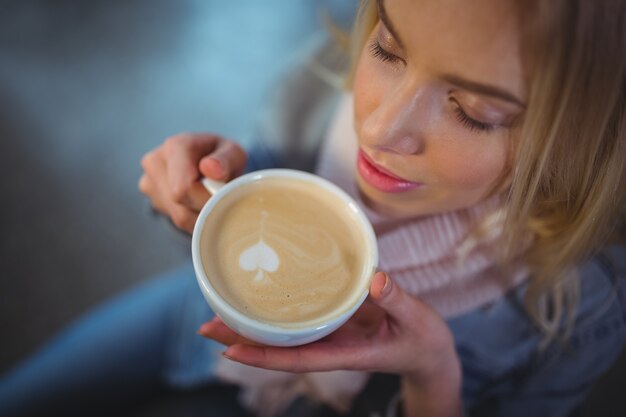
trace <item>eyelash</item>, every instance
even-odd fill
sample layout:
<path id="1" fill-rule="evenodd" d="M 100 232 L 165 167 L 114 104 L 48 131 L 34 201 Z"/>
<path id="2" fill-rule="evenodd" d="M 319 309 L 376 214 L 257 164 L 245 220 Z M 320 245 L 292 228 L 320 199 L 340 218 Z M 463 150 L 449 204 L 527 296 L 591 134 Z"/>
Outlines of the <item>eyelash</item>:
<path id="1" fill-rule="evenodd" d="M 371 43 L 369 48 L 371 53 L 373 57 L 378 59 L 383 62 L 387 62 L 394 63 L 401 61 L 401 59 L 382 48 L 378 40 L 374 39 Z"/>
<path id="2" fill-rule="evenodd" d="M 476 120 L 467 115 L 461 107 L 457 105 L 454 110 L 455 111 L 457 120 L 471 131 L 489 131 L 494 129 L 497 125 L 490 124 Z"/>
<path id="3" fill-rule="evenodd" d="M 470 117 L 457 103 L 454 110 L 455 111 L 457 120 L 465 127 L 472 131 L 489 131 L 495 128 L 497 126 L 487 123 L 481 122 Z M 402 61 L 402 59 L 394 55 L 383 49 L 377 39 L 375 39 L 370 43 L 369 50 L 373 57 L 378 59 L 382 62 L 391 63 L 396 63 Z"/>

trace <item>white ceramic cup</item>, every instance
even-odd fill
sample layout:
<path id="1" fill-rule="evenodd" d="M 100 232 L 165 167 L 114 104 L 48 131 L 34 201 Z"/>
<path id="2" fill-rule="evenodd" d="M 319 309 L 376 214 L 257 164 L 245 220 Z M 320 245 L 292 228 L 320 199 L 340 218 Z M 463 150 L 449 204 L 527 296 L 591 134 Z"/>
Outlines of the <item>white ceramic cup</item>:
<path id="1" fill-rule="evenodd" d="M 263 344 L 278 346 L 295 346 L 315 341 L 331 333 L 347 321 L 360 306 L 368 295 L 370 283 L 378 262 L 378 253 L 374 231 L 369 221 L 359 206 L 348 194 L 332 183 L 318 176 L 300 171 L 285 169 L 270 169 L 248 173 L 225 184 L 204 178 L 202 182 L 212 195 L 201 211 L 194 228 L 192 239 L 192 251 L 193 263 L 198 283 L 206 300 L 215 313 L 234 331 L 247 338 Z M 365 244 L 368 254 L 363 259 L 366 264 L 362 269 L 362 273 L 351 295 L 351 299 L 331 314 L 328 320 L 300 327 L 291 323 L 289 327 L 283 327 L 257 320 L 246 315 L 226 301 L 216 290 L 207 275 L 200 256 L 200 245 L 202 230 L 207 222 L 220 220 L 212 218 L 213 210 L 222 199 L 234 190 L 244 185 L 265 180 L 269 178 L 295 179 L 305 181 L 331 192 L 354 213 L 355 225 L 360 228 L 361 234 L 366 240 Z"/>

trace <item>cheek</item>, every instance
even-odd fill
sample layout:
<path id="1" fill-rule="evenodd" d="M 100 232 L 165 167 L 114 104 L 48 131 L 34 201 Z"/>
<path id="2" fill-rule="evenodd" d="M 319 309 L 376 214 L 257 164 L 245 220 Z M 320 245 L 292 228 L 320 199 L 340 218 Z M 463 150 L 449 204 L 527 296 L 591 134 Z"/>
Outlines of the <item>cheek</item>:
<path id="1" fill-rule="evenodd" d="M 467 191 L 472 190 L 485 191 L 495 183 L 504 172 L 507 164 L 507 152 L 506 139 L 498 137 L 493 140 L 485 141 L 476 140 L 471 143 L 454 143 L 448 142 L 440 143 L 432 149 L 432 167 L 442 185 Z"/>

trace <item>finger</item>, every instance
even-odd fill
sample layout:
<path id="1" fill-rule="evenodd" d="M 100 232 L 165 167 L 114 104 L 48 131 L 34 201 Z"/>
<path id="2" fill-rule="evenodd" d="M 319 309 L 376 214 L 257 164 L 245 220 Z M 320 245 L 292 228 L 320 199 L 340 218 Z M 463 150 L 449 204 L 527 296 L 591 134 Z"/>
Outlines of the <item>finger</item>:
<path id="1" fill-rule="evenodd" d="M 198 217 L 198 213 L 183 206 L 177 204 L 170 200 L 167 200 L 168 204 L 167 211 L 169 215 L 171 222 L 178 228 L 187 232 L 191 234 L 194 228 Z"/>
<path id="2" fill-rule="evenodd" d="M 140 192 L 147 196 L 149 196 L 153 193 L 154 189 L 154 187 L 149 178 L 146 174 L 143 174 L 140 178 L 138 182 L 138 188 Z"/>
<path id="3" fill-rule="evenodd" d="M 148 174 L 156 190 L 151 198 L 155 208 L 169 217 L 171 222 L 178 228 L 192 234 L 199 212 L 194 209 L 176 202 L 174 198 L 167 174 L 168 168 L 165 160 L 159 152 L 152 163 L 152 168 Z"/>
<path id="4" fill-rule="evenodd" d="M 142 159 L 141 164 L 145 174 L 140 181 L 139 188 L 146 192 L 151 201 L 152 206 L 158 211 L 169 217 L 172 223 L 177 227 L 189 233 L 193 231 L 194 226 L 198 216 L 198 212 L 182 205 L 176 203 L 173 199 L 172 192 L 167 176 L 167 166 L 164 158 L 162 149 L 158 148 L 145 155 Z"/>
<path id="5" fill-rule="evenodd" d="M 247 155 L 240 145 L 232 141 L 225 140 L 218 143 L 216 148 L 212 153 L 201 160 L 199 166 L 200 172 L 205 176 L 213 179 L 225 181 L 238 176 L 244 171 L 247 161 Z"/>
<path id="6" fill-rule="evenodd" d="M 371 325 L 377 323 L 385 317 L 385 311 L 368 297 L 361 306 L 355 313 L 349 322 L 353 322 L 359 325 Z"/>
<path id="7" fill-rule="evenodd" d="M 158 211 L 165 215 L 169 215 L 169 206 L 166 202 L 167 197 L 163 189 L 163 183 L 165 180 L 166 167 L 161 153 L 158 149 L 149 152 L 142 158 L 141 163 L 144 174 L 140 179 L 138 186 L 141 191 L 150 198 L 152 206 Z"/>
<path id="8" fill-rule="evenodd" d="M 208 193 L 198 182 L 200 175 L 198 164 L 201 159 L 215 149 L 220 140 L 217 136 L 209 135 L 202 135 L 180 134 L 167 139 L 163 146 L 163 150 L 167 165 L 167 175 L 172 197 L 176 203 L 194 210 L 199 211 L 209 197 Z"/>
<path id="9" fill-rule="evenodd" d="M 374 276 L 370 288 L 370 294 L 373 301 L 382 308 L 392 317 L 399 322 L 410 322 L 414 320 L 419 311 L 419 306 L 416 300 L 405 292 L 384 272 L 377 272 Z"/>
<path id="10" fill-rule="evenodd" d="M 210 194 L 204 186 L 199 182 L 195 182 L 188 184 L 187 188 L 182 188 L 171 191 L 172 201 L 194 212 L 198 213 L 206 203 L 210 197 Z"/>
<path id="11" fill-rule="evenodd" d="M 291 347 L 253 346 L 242 344 L 235 344 L 229 347 L 223 354 L 229 359 L 249 365 L 262 368 L 283 371 L 300 373 L 305 372 L 318 372 L 342 369 L 346 370 L 367 369 L 372 362 L 372 349 L 368 346 L 357 347 L 353 346 L 341 346 L 322 341 L 318 341 L 305 346 Z"/>
<path id="12" fill-rule="evenodd" d="M 173 200 L 172 193 L 167 177 L 167 168 L 163 158 L 154 158 L 153 165 L 149 173 L 149 179 L 154 189 L 150 196 L 154 208 L 170 218 L 171 222 L 178 228 L 190 233 L 192 232 L 198 216 L 197 212 L 177 203 Z"/>
<path id="13" fill-rule="evenodd" d="M 204 323 L 199 329 L 197 333 L 204 337 L 210 338 L 228 346 L 235 344 L 247 344 L 261 346 L 260 344 L 244 337 L 235 332 L 231 329 L 216 315 L 211 321 Z"/>
<path id="14" fill-rule="evenodd" d="M 162 214 L 167 214 L 166 206 L 163 203 L 158 192 L 156 192 L 156 188 L 152 181 L 150 180 L 149 176 L 144 174 L 140 179 L 138 183 L 138 187 L 141 192 L 146 195 L 150 199 L 150 203 L 154 210 L 155 210 Z"/>
<path id="15" fill-rule="evenodd" d="M 158 148 L 151 151 L 144 156 L 141 161 L 141 165 L 144 172 L 144 175 L 150 182 L 143 181 L 145 186 L 150 185 L 150 187 L 145 187 L 146 192 L 148 193 L 150 198 L 154 198 L 156 194 L 161 194 L 161 200 L 164 200 L 163 187 L 167 180 L 167 168 L 162 150 Z"/>

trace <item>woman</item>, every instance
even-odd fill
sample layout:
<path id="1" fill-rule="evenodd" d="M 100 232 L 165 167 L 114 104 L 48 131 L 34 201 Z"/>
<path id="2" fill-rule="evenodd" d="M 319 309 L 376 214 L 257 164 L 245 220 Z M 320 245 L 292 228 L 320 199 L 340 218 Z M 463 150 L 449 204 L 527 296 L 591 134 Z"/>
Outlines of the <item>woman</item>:
<path id="1" fill-rule="evenodd" d="M 465 265 L 471 269 L 479 257 L 490 259 L 478 275 L 454 270 L 445 254 L 435 259 L 444 274 L 414 265 L 409 277 L 402 277 L 403 288 L 421 297 L 450 319 L 495 301 L 511 288 L 524 295 L 528 319 L 541 330 L 543 339 L 534 341 L 535 349 L 571 329 L 578 308 L 578 325 L 582 319 L 577 301 L 578 281 L 570 269 L 600 246 L 616 223 L 624 188 L 624 57 L 614 52 L 623 50 L 624 4 L 556 3 L 516 4 L 512 2 L 414 2 L 389 0 L 363 4 L 355 38 L 355 70 L 351 81 L 357 148 L 335 143 L 350 140 L 345 133 L 329 140 L 325 150 L 339 174 L 325 173 L 323 151 L 320 172 L 340 183 L 351 175 L 340 170 L 356 161 L 358 190 L 383 239 L 390 236 L 384 229 L 413 228 L 416 233 L 427 233 L 423 218 L 431 215 L 458 222 L 468 210 L 480 211 L 469 225 L 445 229 L 475 249 Z M 201 327 L 202 334 L 230 346 L 224 353 L 229 359 L 260 367 L 294 372 L 354 369 L 402 374 L 405 415 L 456 415 L 461 407 L 461 370 L 453 333 L 438 315 L 394 285 L 388 275 L 376 274 L 371 289 L 371 300 L 382 308 L 387 317 L 365 330 L 349 326 L 321 342 L 298 348 L 285 349 L 250 346 L 216 319 Z M 154 188 L 159 182 L 152 165 L 161 150 L 147 158 L 141 187 L 159 209 L 170 216 L 180 227 L 190 229 L 206 197 L 197 185 L 196 161 L 202 174 L 220 179 L 235 176 L 244 164 L 244 156 L 230 141 L 200 136 L 176 137 L 163 148 L 165 165 L 173 160 L 170 181 L 174 199 Z M 579 376 L 576 395 L 553 406 L 545 391 L 534 392 L 535 399 L 520 386 L 518 395 L 526 397 L 526 408 L 514 396 L 504 410 L 516 405 L 532 416 L 546 412 L 561 414 L 577 404 L 590 381 L 591 375 Z M 180 169 L 174 155 L 187 147 L 186 142 L 205 144 L 204 152 L 185 156 L 186 162 Z M 409 282 L 427 279 L 442 281 L 450 275 L 460 285 L 442 284 L 433 291 Z M 618 326 L 614 348 L 603 352 L 613 358 L 624 339 L 624 326 Z M 464 392 L 471 406 L 480 407 L 465 380 Z M 502 246 L 503 264 L 487 250 Z M 582 293 L 582 306 L 595 289 L 593 284 Z M 540 389 L 530 375 L 526 384 L 530 391 Z M 528 358 L 513 367 L 532 366 Z M 430 234 L 435 245 L 442 239 Z M 535 379 L 543 372 L 538 366 Z"/>
<path id="2" fill-rule="evenodd" d="M 169 381 L 181 385 L 196 385 L 215 377 L 247 386 L 247 404 L 264 415 L 279 414 L 294 397 L 305 392 L 344 411 L 366 380 L 367 371 L 400 375 L 402 408 L 406 416 L 503 415 L 568 415 L 581 402 L 593 381 L 611 364 L 626 340 L 624 317 L 626 284 L 610 268 L 617 267 L 606 254 L 584 263 L 614 236 L 623 214 L 626 137 L 625 108 L 624 2 L 523 2 L 488 0 L 482 2 L 382 0 L 363 2 L 352 41 L 353 63 L 348 82 L 350 92 L 343 96 L 319 155 L 316 173 L 329 178 L 361 200 L 376 230 L 381 254 L 380 270 L 372 280 L 369 301 L 345 326 L 323 340 L 301 347 L 279 348 L 254 345 L 231 331 L 217 318 L 203 324 L 198 332 L 227 346 L 223 358 L 214 359 L 224 348 L 190 336 L 189 324 L 210 319 L 211 314 L 200 297 L 181 289 L 192 274 L 189 268 L 161 284 L 149 307 L 186 334 L 162 336 L 158 345 L 146 336 L 143 347 L 154 346 L 165 359 L 146 365 L 148 375 L 166 373 Z M 226 180 L 238 176 L 257 151 L 246 154 L 236 143 L 210 134 L 180 134 L 169 139 L 141 161 L 145 172 L 138 185 L 155 207 L 182 229 L 191 232 L 198 212 L 209 197 L 198 182 L 200 176 Z M 131 321 L 148 324 L 147 314 Z M 606 253 L 623 256 L 623 250 L 613 248 Z M 150 299 L 140 289 L 131 296 Z M 184 309 L 169 308 L 176 303 L 185 303 Z"/>

